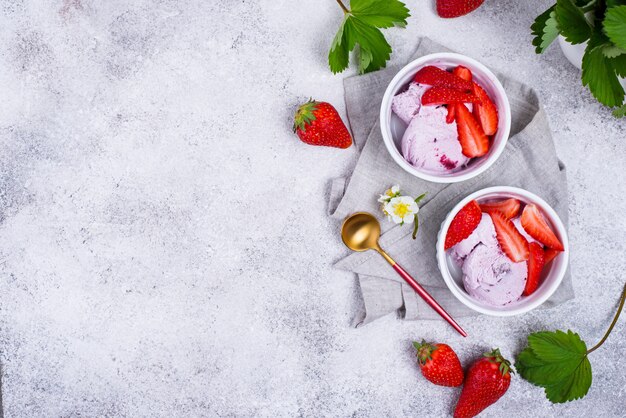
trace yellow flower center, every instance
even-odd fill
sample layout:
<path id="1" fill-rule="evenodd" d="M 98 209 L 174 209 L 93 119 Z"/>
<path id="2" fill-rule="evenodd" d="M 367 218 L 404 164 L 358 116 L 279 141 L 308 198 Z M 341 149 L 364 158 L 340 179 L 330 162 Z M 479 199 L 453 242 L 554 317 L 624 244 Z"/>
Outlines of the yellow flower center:
<path id="1" fill-rule="evenodd" d="M 401 218 L 403 218 L 410 212 L 409 205 L 410 204 L 406 203 L 400 202 L 402 203 L 397 203 L 393 205 L 394 210 L 395 214 Z"/>

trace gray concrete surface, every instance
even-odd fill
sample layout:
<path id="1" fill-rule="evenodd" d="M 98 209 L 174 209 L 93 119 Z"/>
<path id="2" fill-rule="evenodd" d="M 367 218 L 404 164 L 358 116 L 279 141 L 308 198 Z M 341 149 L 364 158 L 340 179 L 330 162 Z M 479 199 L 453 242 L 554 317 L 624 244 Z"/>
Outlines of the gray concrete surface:
<path id="1" fill-rule="evenodd" d="M 289 131 L 295 104 L 311 96 L 333 102 L 343 115 L 342 79 L 355 71 L 334 76 L 326 67 L 326 53 L 342 14 L 333 0 L 286 1 L 183 1 L 3 0 L 0 5 L 0 356 L 5 417 L 145 416 L 392 417 L 449 416 L 459 391 L 431 386 L 418 374 L 410 341 L 425 338 L 450 343 L 466 364 L 495 345 L 510 357 L 521 348 L 528 331 L 574 328 L 592 345 L 600 338 L 612 315 L 624 281 L 626 120 L 617 121 L 580 86 L 579 72 L 565 61 L 556 44 L 543 56 L 535 56 L 528 27 L 549 2 L 488 1 L 475 13 L 452 21 L 437 18 L 430 1 L 407 1 L 412 14 L 407 28 L 386 31 L 394 50 L 392 63 L 403 63 L 415 48 L 415 38 L 426 35 L 535 87 L 546 105 L 560 157 L 567 164 L 571 196 L 572 269 L 577 298 L 557 309 L 511 318 L 480 317 L 464 325 L 472 337 L 463 341 L 443 322 L 403 322 L 392 315 L 358 330 L 350 325 L 360 306 L 354 276 L 330 267 L 345 252 L 338 235 L 338 225 L 325 216 L 328 179 L 347 174 L 355 164 L 357 151 L 306 147 Z M 507 396 L 484 413 L 484 417 L 624 417 L 626 374 L 623 369 L 626 320 L 622 320 L 602 350 L 593 354 L 594 383 L 586 399 L 554 407 L 539 390 L 515 376 Z"/>

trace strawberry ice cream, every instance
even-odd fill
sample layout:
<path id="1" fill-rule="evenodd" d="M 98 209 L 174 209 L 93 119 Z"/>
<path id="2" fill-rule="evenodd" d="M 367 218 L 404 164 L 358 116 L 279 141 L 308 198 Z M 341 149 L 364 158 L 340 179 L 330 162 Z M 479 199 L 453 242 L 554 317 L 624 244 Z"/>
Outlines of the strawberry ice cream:
<path id="1" fill-rule="evenodd" d="M 408 90 L 396 96 L 392 103 L 392 109 L 408 126 L 403 136 L 401 146 L 403 156 L 409 163 L 418 168 L 439 173 L 454 170 L 467 164 L 469 160 L 462 152 L 462 147 L 458 139 L 457 126 L 455 122 L 446 123 L 447 108 L 443 106 L 421 106 L 421 97 L 427 88 L 416 83 L 411 83 Z"/>
<path id="2" fill-rule="evenodd" d="M 527 275 L 527 266 L 526 262 L 513 263 L 501 249 L 497 241 L 495 228 L 490 216 L 483 213 L 479 224 L 469 237 L 455 245 L 451 250 L 451 254 L 461 266 L 463 273 L 463 285 L 470 296 L 484 303 L 495 306 L 500 306 L 508 304 L 517 300 L 521 297 L 525 287 Z M 517 224 L 518 229 L 522 230 Z"/>
<path id="3" fill-rule="evenodd" d="M 392 101 L 392 111 L 409 126 L 411 120 L 419 113 L 421 106 L 421 97 L 428 88 L 427 86 L 423 86 L 412 82 L 407 90 L 395 96 Z"/>

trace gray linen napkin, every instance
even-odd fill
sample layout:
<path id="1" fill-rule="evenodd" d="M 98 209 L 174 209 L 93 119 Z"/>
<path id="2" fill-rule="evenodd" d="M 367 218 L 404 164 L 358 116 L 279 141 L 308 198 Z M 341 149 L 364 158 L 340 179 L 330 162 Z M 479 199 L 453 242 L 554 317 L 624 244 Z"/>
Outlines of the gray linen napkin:
<path id="1" fill-rule="evenodd" d="M 469 194 L 486 187 L 503 185 L 520 187 L 540 196 L 552 206 L 566 225 L 568 220 L 568 202 L 565 166 L 558 160 L 545 113 L 534 90 L 525 85 L 497 73 L 510 101 L 512 116 L 511 136 L 505 150 L 493 166 L 484 173 L 470 180 L 454 184 L 435 184 L 413 177 L 398 166 L 389 155 L 383 143 L 378 120 L 379 108 L 385 89 L 400 67 L 391 67 L 381 71 L 349 78 L 344 81 L 347 114 L 357 147 L 362 151 L 351 178 L 334 179 L 331 183 L 329 213 L 332 217 L 341 220 L 355 211 L 367 211 L 379 216 L 382 228 L 381 244 L 454 318 L 478 314 L 458 301 L 447 288 L 437 266 L 435 246 L 440 224 L 456 203 Z M 351 253 L 337 262 L 335 268 L 357 272 L 365 310 L 355 321 L 356 326 L 365 324 L 392 312 L 396 312 L 405 319 L 441 319 L 397 274 L 376 252 L 369 251 L 362 253 Z M 393 225 L 383 217 L 377 199 L 379 194 L 394 184 L 399 184 L 404 194 L 417 196 L 426 191 L 427 195 L 420 205 L 420 227 L 417 240 L 412 240 L 412 226 Z M 542 307 L 552 307 L 573 298 L 574 294 L 569 270 L 557 292 Z M 449 50 L 427 38 L 422 38 L 412 59 L 431 53 Z"/>

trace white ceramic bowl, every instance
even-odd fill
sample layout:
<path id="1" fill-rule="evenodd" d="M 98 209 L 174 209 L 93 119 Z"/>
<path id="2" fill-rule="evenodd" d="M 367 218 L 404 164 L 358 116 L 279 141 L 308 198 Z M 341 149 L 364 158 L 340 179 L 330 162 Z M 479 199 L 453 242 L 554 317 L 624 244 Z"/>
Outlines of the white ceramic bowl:
<path id="1" fill-rule="evenodd" d="M 480 174 L 486 170 L 496 161 L 503 151 L 509 136 L 511 123 L 511 114 L 509 102 L 503 87 L 494 74 L 482 64 L 468 57 L 454 53 L 435 53 L 418 58 L 405 66 L 392 80 L 387 88 L 383 98 L 380 113 L 380 122 L 383 139 L 388 150 L 395 162 L 408 172 L 417 177 L 428 181 L 440 183 L 453 183 L 467 180 Z M 495 135 L 489 152 L 483 157 L 475 158 L 465 167 L 446 173 L 439 173 L 418 169 L 405 160 L 401 153 L 401 140 L 407 125 L 391 111 L 392 98 L 399 93 L 405 91 L 419 69 L 428 65 L 433 65 L 447 69 L 462 65 L 470 69 L 476 82 L 485 89 L 494 102 L 498 110 L 499 119 L 498 130 Z"/>
<path id="2" fill-rule="evenodd" d="M 541 305 L 554 293 L 560 284 L 566 272 L 569 258 L 569 246 L 567 233 L 563 224 L 554 210 L 542 199 L 534 194 L 522 189 L 512 187 L 500 186 L 483 189 L 471 194 L 458 203 L 442 223 L 438 236 L 436 247 L 438 265 L 447 286 L 457 299 L 470 308 L 481 313 L 494 316 L 511 316 L 525 313 Z M 544 217 L 564 246 L 564 251 L 557 256 L 543 271 L 538 289 L 529 296 L 522 296 L 521 299 L 506 306 L 496 307 L 482 303 L 469 295 L 464 288 L 462 278 L 462 272 L 450 254 L 444 250 L 445 238 L 449 227 L 455 215 L 468 203 L 472 200 L 476 200 L 480 203 L 489 200 L 515 198 L 526 204 L 533 203 L 539 207 Z"/>

